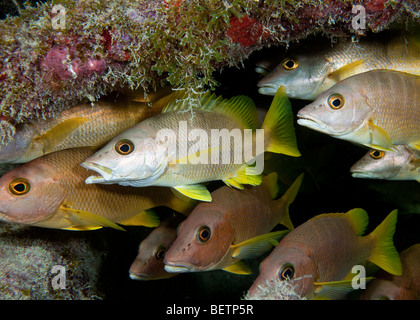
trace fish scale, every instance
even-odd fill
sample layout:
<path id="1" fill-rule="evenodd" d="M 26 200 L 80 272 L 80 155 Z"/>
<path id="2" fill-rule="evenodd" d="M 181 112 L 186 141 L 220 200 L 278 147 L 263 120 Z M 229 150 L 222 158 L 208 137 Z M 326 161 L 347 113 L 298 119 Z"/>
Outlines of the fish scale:
<path id="1" fill-rule="evenodd" d="M 396 275 L 402 275 L 401 261 L 393 243 L 393 237 L 397 220 L 397 210 L 392 211 L 370 234 L 364 236 L 368 221 L 367 213 L 362 209 L 356 208 L 344 213 L 336 213 L 322 214 L 310 219 L 288 233 L 261 264 L 260 274 L 253 284 L 249 291 L 250 296 L 256 294 L 260 286 L 264 286 L 277 279 L 281 281 L 289 281 L 297 294 L 308 299 L 319 298 L 339 299 L 353 289 L 352 285 L 351 270 L 356 265 L 362 265 L 369 261 L 390 273 Z"/>
<path id="2" fill-rule="evenodd" d="M 134 188 L 115 185 L 87 185 L 83 183 L 90 173 L 79 165 L 83 160 L 95 152 L 90 148 L 77 148 L 54 152 L 31 161 L 4 175 L 0 181 L 0 204 L 2 220 L 14 222 L 19 210 L 39 218 L 32 225 L 51 228 L 79 230 L 96 229 L 104 226 L 111 226 L 116 227 L 115 223 L 120 223 L 126 225 L 137 225 L 154 226 L 158 225 L 158 219 L 154 214 L 143 211 L 160 206 L 168 206 L 177 211 L 188 213 L 194 205 L 194 201 L 184 201 L 175 196 L 170 189 L 157 187 L 143 188 Z M 30 191 L 24 196 L 12 196 L 6 191 L 9 183 L 13 177 L 25 177 L 32 185 Z M 37 206 L 41 203 L 47 204 L 41 212 L 37 213 Z M 42 173 L 34 169 L 41 167 L 46 176 L 42 178 L 36 177 Z M 30 222 L 21 219 L 20 223 Z"/>
<path id="3" fill-rule="evenodd" d="M 159 113 L 162 109 L 168 97 L 154 102 L 152 108 L 144 103 L 138 103 L 130 101 L 119 101 L 115 102 L 99 101 L 92 104 L 79 104 L 69 109 L 64 111 L 56 117 L 20 125 L 16 134 L 13 140 L 0 150 L 0 162 L 5 163 L 24 163 L 48 153 L 71 148 L 84 147 L 100 147 L 121 132 L 129 128 L 144 119 Z"/>
<path id="4" fill-rule="evenodd" d="M 327 216 L 322 219 L 317 219 L 305 224 L 295 229 L 293 235 L 287 236 L 282 240 L 282 245 L 303 246 L 314 261 L 317 261 L 318 273 L 319 278 L 313 280 L 319 282 L 329 280 L 341 280 L 348 274 L 352 267 L 362 261 L 365 261 L 369 256 L 369 252 L 366 248 L 366 240 L 357 236 L 356 232 L 348 222 L 345 217 L 329 217 Z M 335 264 L 331 264 L 331 257 L 334 257 Z"/>
<path id="5" fill-rule="evenodd" d="M 212 192 L 213 202 L 200 202 L 182 224 L 179 229 L 177 238 L 165 256 L 164 262 L 169 272 L 189 272 L 221 269 L 234 273 L 247 274 L 251 271 L 246 267 L 239 260 L 262 254 L 268 250 L 282 237 L 289 231 L 285 230 L 270 232 L 279 222 L 290 229 L 294 229 L 290 220 L 288 208 L 295 198 L 303 178 L 303 173 L 299 176 L 280 199 L 276 199 L 278 190 L 277 179 L 277 173 L 271 173 L 263 179 L 262 185 L 252 187 L 248 186 L 241 190 L 224 186 Z M 205 243 L 199 241 L 197 236 L 202 228 L 207 228 L 211 238 Z"/>
<path id="6" fill-rule="evenodd" d="M 256 107 L 250 98 L 243 96 L 234 97 L 228 100 L 210 93 L 205 94 L 199 98 L 201 107 L 194 108 L 185 103 L 188 99 L 183 92 L 174 97 L 162 113 L 141 122 L 117 136 L 92 156 L 86 159 L 81 165 L 100 174 L 86 179 L 86 184 L 99 183 L 116 183 L 126 186 L 142 187 L 147 186 L 168 186 L 193 199 L 204 201 L 211 201 L 211 194 L 202 183 L 221 179 L 228 185 L 242 190 L 244 185 L 260 185 L 264 165 L 262 156 L 266 151 L 298 157 L 300 153 L 297 146 L 293 123 L 293 114 L 290 103 L 282 87 L 274 98 L 260 131 L 255 131 L 259 125 Z M 248 164 L 253 160 L 257 165 Z"/>
<path id="7" fill-rule="evenodd" d="M 392 74 L 380 72 L 382 73 L 371 73 L 358 76 L 359 88 L 398 88 L 394 92 L 398 91 L 398 95 L 391 94 L 386 90 L 376 90 L 373 92 L 367 89 L 366 95 L 368 96 L 368 104 L 373 107 L 375 113 L 373 117 L 375 124 L 382 128 L 386 128 L 387 133 L 393 137 L 397 137 L 393 144 L 403 144 L 407 141 L 413 141 L 420 140 L 420 133 L 419 129 L 420 119 L 420 77 L 399 73 Z M 398 115 L 397 122 L 396 120 L 397 113 Z"/>
<path id="8" fill-rule="evenodd" d="M 287 95 L 291 98 L 314 100 L 323 92 L 327 90 L 340 81 L 354 75 L 373 70 L 384 69 L 410 73 L 420 75 L 420 48 L 418 37 L 408 36 L 404 38 L 400 36 L 389 36 L 380 38 L 361 39 L 357 41 L 347 38 L 341 39 L 335 44 L 328 43 L 321 45 L 300 48 L 285 54 L 284 61 L 291 58 L 299 64 L 294 70 L 283 69 L 283 62 L 261 80 L 258 84 L 260 94 L 274 95 L 279 86 L 285 86 Z"/>
<path id="9" fill-rule="evenodd" d="M 177 150 L 180 150 L 180 144 L 184 142 L 179 140 L 181 135 L 187 137 L 190 132 L 195 129 L 199 129 L 204 131 L 208 138 L 208 147 L 210 148 L 212 130 L 221 128 L 226 129 L 230 132 L 234 129 L 240 128 L 242 134 L 244 127 L 239 123 L 232 119 L 219 114 L 210 113 L 197 110 L 194 113 L 192 121 L 190 112 L 174 112 L 168 117 L 163 117 L 164 121 L 158 126 L 156 125 L 161 117 L 145 120 L 145 124 L 149 125 L 156 130 L 167 128 L 173 130 L 177 135 Z M 187 184 L 193 182 L 199 182 L 213 180 L 217 180 L 223 177 L 234 174 L 242 165 L 242 159 L 240 164 L 233 164 L 234 154 L 234 148 L 229 152 L 222 153 L 222 157 L 220 157 L 220 163 L 226 162 L 229 163 L 225 165 L 213 164 L 204 164 L 186 165 L 180 164 L 172 166 L 170 165 L 168 169 L 167 174 L 163 175 L 156 180 L 155 185 L 165 185 L 169 183 L 173 183 L 177 185 Z M 185 130 L 178 131 L 178 125 L 183 121 L 187 126 Z M 186 141 L 187 151 L 197 142 L 193 141 Z M 229 146 L 234 146 L 232 141 Z M 194 180 L 190 179 L 194 176 Z"/>
<path id="10" fill-rule="evenodd" d="M 301 109 L 297 115 L 299 124 L 330 135 L 340 139 L 346 140 L 372 148 L 387 151 L 395 149 L 394 145 L 407 145 L 413 148 L 420 148 L 420 77 L 408 73 L 386 70 L 374 70 L 352 76 L 343 80 L 318 96 L 314 102 Z M 330 107 L 330 99 L 335 99 L 340 96 L 341 106 L 337 108 Z"/>

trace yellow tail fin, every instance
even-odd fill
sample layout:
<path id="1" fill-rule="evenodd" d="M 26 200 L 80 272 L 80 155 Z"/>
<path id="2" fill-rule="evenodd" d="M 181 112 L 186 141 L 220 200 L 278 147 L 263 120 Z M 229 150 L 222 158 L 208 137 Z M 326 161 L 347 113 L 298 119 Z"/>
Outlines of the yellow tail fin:
<path id="1" fill-rule="evenodd" d="M 371 253 L 369 260 L 384 270 L 394 275 L 402 275 L 402 268 L 400 258 L 398 253 L 394 245 L 393 241 L 393 237 L 395 230 L 397 219 L 398 210 L 395 210 L 390 213 L 378 227 L 369 235 L 375 242 L 375 244 Z"/>
<path id="2" fill-rule="evenodd" d="M 262 127 L 264 130 L 265 136 L 268 137 L 269 141 L 268 145 L 265 151 L 285 154 L 291 156 L 298 157 L 301 155 L 297 147 L 297 144 L 294 125 L 294 119 L 290 101 L 286 95 L 284 87 L 280 87 L 277 92 L 264 120 Z"/>

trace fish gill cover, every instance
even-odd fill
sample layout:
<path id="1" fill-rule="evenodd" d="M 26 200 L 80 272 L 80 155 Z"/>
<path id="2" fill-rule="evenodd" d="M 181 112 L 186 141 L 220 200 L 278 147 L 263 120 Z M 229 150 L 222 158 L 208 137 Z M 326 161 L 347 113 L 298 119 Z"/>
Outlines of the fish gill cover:
<path id="1" fill-rule="evenodd" d="M 297 41 L 310 35 L 322 33 L 329 36 L 338 36 L 380 31 L 391 28 L 394 23 L 418 20 L 420 5 L 417 0 L 372 0 L 368 1 L 332 0 L 277 1 L 273 0 L 248 1 L 240 0 L 219 1 L 215 0 L 146 0 L 80 1 L 54 0 L 32 6 L 28 3 L 21 5 L 16 1 L 12 1 L 18 8 L 11 8 L 8 12 L 16 12 L 18 16 L 7 15 L 0 23 L 0 145 L 6 144 L 16 132 L 15 126 L 30 119 L 41 119 L 52 117 L 82 101 L 94 101 L 103 95 L 123 87 L 153 89 L 165 83 L 169 83 L 176 88 L 187 89 L 188 98 L 218 86 L 213 73 L 225 67 L 240 65 L 252 52 L 275 45 Z M 366 10 L 366 30 L 352 29 L 353 5 L 363 4 Z"/>

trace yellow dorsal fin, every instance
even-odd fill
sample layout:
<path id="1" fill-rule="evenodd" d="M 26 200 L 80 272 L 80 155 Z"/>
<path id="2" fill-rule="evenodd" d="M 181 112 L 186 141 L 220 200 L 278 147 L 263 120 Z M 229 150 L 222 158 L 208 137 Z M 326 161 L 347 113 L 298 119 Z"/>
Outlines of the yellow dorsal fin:
<path id="1" fill-rule="evenodd" d="M 367 214 L 366 211 L 360 208 L 356 208 L 351 210 L 346 213 L 327 213 L 318 215 L 310 219 L 312 220 L 321 219 L 325 217 L 329 217 L 333 216 L 340 217 L 347 219 L 351 224 L 353 227 L 357 235 L 362 235 L 365 231 L 368 224 L 369 219 Z"/>
<path id="2" fill-rule="evenodd" d="M 375 243 L 372 250 L 369 260 L 384 270 L 394 275 L 402 275 L 402 268 L 400 258 L 398 253 L 394 245 L 393 240 L 393 236 L 395 232 L 396 224 L 397 220 L 398 210 L 393 210 L 384 220 L 372 233 L 368 235 Z"/>
<path id="3" fill-rule="evenodd" d="M 344 215 L 353 226 L 354 230 L 355 230 L 357 235 L 360 236 L 364 234 L 367 227 L 368 226 L 369 218 L 366 211 L 360 208 L 357 208 L 350 210 Z"/>
<path id="4" fill-rule="evenodd" d="M 42 141 L 44 154 L 52 152 L 55 148 L 58 145 L 65 141 L 76 129 L 89 120 L 88 118 L 80 117 L 68 119 L 60 123 L 53 127 L 37 138 L 40 141 Z"/>
<path id="5" fill-rule="evenodd" d="M 229 99 L 225 99 L 209 92 L 202 95 L 197 98 L 201 107 L 196 108 L 197 110 L 220 113 L 230 117 L 239 122 L 244 128 L 253 129 L 257 129 L 259 126 L 257 110 L 252 99 L 246 96 L 236 96 Z M 167 106 L 163 109 L 162 113 L 185 110 L 188 110 L 192 107 L 188 103 L 187 95 L 181 90 L 171 98 Z"/>
<path id="6" fill-rule="evenodd" d="M 252 274 L 252 272 L 249 266 L 248 266 L 244 263 L 241 261 L 237 261 L 237 262 L 222 269 L 223 270 L 232 273 L 236 274 L 247 275 Z"/>
<path id="7" fill-rule="evenodd" d="M 159 217 L 155 211 L 151 209 L 146 209 L 148 210 L 143 211 L 136 215 L 128 219 L 118 222 L 123 225 L 134 226 L 156 227 L 158 226 L 160 222 Z"/>
<path id="8" fill-rule="evenodd" d="M 270 107 L 263 122 L 262 129 L 264 129 L 264 136 L 269 139 L 268 145 L 265 151 L 284 154 L 291 156 L 298 157 L 301 155 L 298 149 L 294 125 L 294 117 L 290 102 L 285 92 L 285 88 L 281 86 L 274 97 Z"/>
<path id="9" fill-rule="evenodd" d="M 284 205 L 285 211 L 286 212 L 282 215 L 280 223 L 286 227 L 290 230 L 294 229 L 294 227 L 291 221 L 289 211 L 289 207 L 294 201 L 297 195 L 301 185 L 304 176 L 304 172 L 298 176 L 298 177 L 293 183 L 282 197 L 278 200 L 277 199 L 278 204 L 282 206 Z"/>
<path id="10" fill-rule="evenodd" d="M 290 231 L 288 230 L 281 230 L 260 235 L 247 240 L 235 245 L 231 245 L 232 252 L 232 257 L 240 260 L 245 259 L 249 259 L 257 257 L 268 251 L 270 249 L 282 238 Z"/>
<path id="11" fill-rule="evenodd" d="M 74 226 L 65 229 L 72 230 L 91 230 L 98 229 L 102 227 L 109 227 L 118 230 L 123 231 L 127 231 L 115 223 L 97 214 L 86 211 L 72 209 L 64 205 L 59 208 L 65 211 L 68 213 L 66 219 L 71 222 Z"/>
<path id="12" fill-rule="evenodd" d="M 278 176 L 277 172 L 272 172 L 267 175 L 263 177 L 262 178 L 262 184 L 266 187 L 269 192 L 272 199 L 276 199 L 277 198 L 279 193 Z"/>
<path id="13" fill-rule="evenodd" d="M 329 74 L 328 77 L 329 78 L 336 82 L 340 82 L 342 80 L 351 76 L 359 73 L 363 71 L 363 67 L 364 61 L 362 60 L 358 60 L 348 64 Z"/>

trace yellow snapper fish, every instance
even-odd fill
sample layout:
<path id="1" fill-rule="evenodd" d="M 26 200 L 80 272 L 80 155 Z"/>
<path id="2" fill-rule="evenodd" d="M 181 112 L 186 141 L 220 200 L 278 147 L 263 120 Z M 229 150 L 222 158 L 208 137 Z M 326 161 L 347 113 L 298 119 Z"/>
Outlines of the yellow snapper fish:
<path id="1" fill-rule="evenodd" d="M 380 270 L 378 274 L 375 275 L 375 279 L 372 280 L 364 291 L 360 298 L 363 300 L 420 300 L 420 244 L 416 244 L 399 253 L 403 271 L 401 276 L 392 275 L 382 270 Z"/>
<path id="2" fill-rule="evenodd" d="M 376 229 L 368 235 L 362 236 L 368 224 L 368 216 L 364 210 L 357 208 L 345 213 L 332 213 L 318 215 L 299 226 L 287 234 L 263 262 L 260 267 L 260 274 L 249 290 L 249 296 L 256 295 L 260 289 L 276 279 L 283 281 L 289 281 L 297 294 L 308 299 L 320 299 L 324 298 L 337 299 L 352 290 L 352 278 L 356 275 L 351 273 L 353 267 L 369 261 L 390 273 L 396 275 L 401 275 L 402 271 L 401 262 L 393 243 L 393 238 L 397 217 L 397 210 L 392 211 Z"/>
<path id="3" fill-rule="evenodd" d="M 150 234 L 140 243 L 137 257 L 135 259 L 129 269 L 129 275 L 132 280 L 154 280 L 171 278 L 177 275 L 177 273 L 170 273 L 165 271 L 163 260 L 166 253 L 173 243 L 177 236 L 177 226 L 185 219 L 185 215 L 173 213 L 159 224 L 159 226 L 152 230 Z"/>
<path id="4" fill-rule="evenodd" d="M 327 90 L 340 81 L 353 75 L 372 70 L 385 69 L 405 72 L 420 75 L 420 45 L 418 39 L 411 37 L 406 38 L 398 37 L 390 37 L 386 40 L 371 38 L 367 40 L 360 40 L 356 42 L 351 39 L 341 39 L 335 45 L 328 44 L 322 45 L 310 43 L 309 48 L 301 48 L 286 54 L 281 63 L 271 72 L 258 82 L 259 93 L 273 96 L 280 86 L 284 86 L 289 98 L 313 100 L 321 93 Z"/>
<path id="5" fill-rule="evenodd" d="M 243 190 L 243 184 L 257 185 L 261 183 L 261 170 L 248 164 L 253 158 L 261 159 L 264 151 L 285 154 L 296 157 L 301 155 L 298 151 L 290 102 L 285 94 L 284 89 L 280 88 L 273 101 L 262 126 L 262 130 L 258 131 L 258 117 L 256 107 L 250 98 L 241 95 L 228 100 L 209 94 L 204 95 L 200 101 L 201 107 L 193 109 L 186 103 L 182 92 L 171 101 L 161 114 L 148 118 L 117 136 L 95 154 L 84 161 L 81 165 L 86 168 L 97 172 L 101 176 L 91 176 L 86 180 L 86 184 L 99 183 L 109 184 L 116 183 L 126 186 L 164 186 L 171 187 L 187 197 L 203 201 L 211 201 L 211 195 L 202 183 L 221 179 L 228 185 Z M 251 133 L 246 140 L 246 130 Z M 248 160 L 246 155 L 253 155 Z M 221 136 L 223 143 L 219 144 Z M 263 136 L 259 135 L 263 131 Z"/>
<path id="6" fill-rule="evenodd" d="M 187 213 L 191 211 L 194 204 L 193 201 L 184 201 L 172 194 L 171 189 L 153 188 L 129 188 L 116 185 L 86 185 L 84 181 L 90 173 L 79 165 L 84 159 L 95 152 L 90 148 L 78 148 L 54 152 L 33 160 L 3 175 L 0 179 L 0 220 L 3 221 L 41 227 L 72 230 L 91 230 L 106 227 L 125 230 L 117 224 L 156 227 L 159 223 L 159 217 L 148 209 L 160 206 L 167 206 L 177 211 Z"/>
<path id="7" fill-rule="evenodd" d="M 406 73 L 384 70 L 370 71 L 347 78 L 321 94 L 315 101 L 301 109 L 298 113 L 298 124 L 329 135 L 336 138 L 363 145 L 373 149 L 388 151 L 395 150 L 395 145 L 404 145 L 420 150 L 420 77 Z"/>
<path id="8" fill-rule="evenodd" d="M 180 226 L 177 238 L 167 252 L 164 259 L 165 270 L 169 272 L 196 272 L 216 270 L 220 269 L 237 274 L 250 274 L 252 270 L 240 260 L 257 257 L 272 248 L 290 230 L 285 230 L 270 232 L 277 224 L 281 223 L 290 229 L 294 229 L 289 214 L 289 206 L 294 200 L 302 182 L 303 174 L 298 177 L 288 190 L 280 199 L 274 200 L 278 194 L 277 173 L 273 172 L 265 177 L 261 185 L 239 190 L 223 186 L 212 193 L 213 203 L 200 202 Z"/>
<path id="9" fill-rule="evenodd" d="M 350 172 L 352 173 L 352 177 L 359 178 L 375 179 L 394 180 L 416 180 L 420 182 L 420 151 L 408 147 L 404 145 L 396 145 L 395 147 L 398 151 L 382 151 L 373 149 L 369 151 L 357 162 L 351 167 Z"/>
<path id="10" fill-rule="evenodd" d="M 95 102 L 93 106 L 88 103 L 79 104 L 62 112 L 57 116 L 53 118 L 34 120 L 28 123 L 18 125 L 16 134 L 8 144 L 0 147 L 0 163 L 24 163 L 46 154 L 65 149 L 80 147 L 100 147 L 117 135 L 142 120 L 160 113 L 170 96 L 165 88 L 150 95 L 148 100 L 133 93 L 129 98 L 120 98 L 115 101 L 105 99 Z"/>

